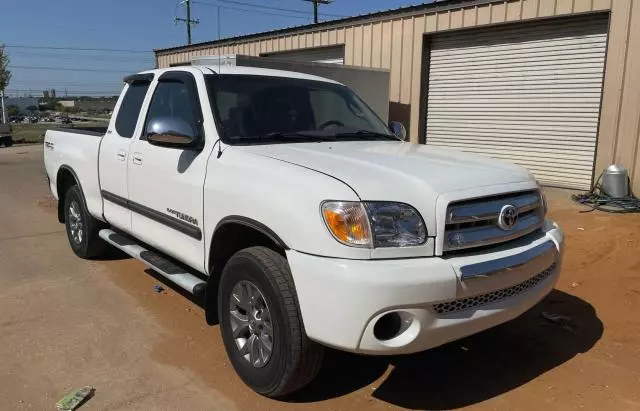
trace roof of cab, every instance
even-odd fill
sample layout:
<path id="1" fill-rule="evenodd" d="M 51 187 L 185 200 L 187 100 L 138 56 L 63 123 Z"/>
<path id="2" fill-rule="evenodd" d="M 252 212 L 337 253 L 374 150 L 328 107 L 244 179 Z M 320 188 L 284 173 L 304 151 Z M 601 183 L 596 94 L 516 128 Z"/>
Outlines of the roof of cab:
<path id="1" fill-rule="evenodd" d="M 240 75 L 256 75 L 277 77 L 281 77 L 301 79 L 319 81 L 339 84 L 337 81 L 322 77 L 299 72 L 254 67 L 242 66 L 227 66 L 207 65 L 205 66 L 191 66 L 198 68 L 198 67 L 210 70 L 217 74 Z"/>
<path id="2" fill-rule="evenodd" d="M 190 65 L 186 66 L 180 66 L 167 68 L 147 70 L 134 75 L 125 77 L 125 81 L 131 77 L 139 76 L 147 74 L 159 75 L 169 71 L 189 71 L 194 68 L 199 70 L 206 74 L 209 72 L 212 74 L 243 75 L 268 76 L 300 79 L 326 82 L 336 84 L 342 84 L 334 80 L 323 77 L 308 74 L 299 72 L 262 68 L 243 66 L 229 66 L 205 65 Z"/>

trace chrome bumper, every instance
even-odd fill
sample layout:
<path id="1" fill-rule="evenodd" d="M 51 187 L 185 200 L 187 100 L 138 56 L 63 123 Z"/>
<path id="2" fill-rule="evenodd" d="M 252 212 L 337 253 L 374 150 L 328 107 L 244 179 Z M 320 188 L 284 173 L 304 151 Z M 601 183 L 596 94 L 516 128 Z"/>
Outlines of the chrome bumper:
<path id="1" fill-rule="evenodd" d="M 558 250 L 552 241 L 547 241 L 532 248 L 517 254 L 479 263 L 461 266 L 460 271 L 461 279 L 464 281 L 487 277 L 504 272 L 521 268 L 526 265 L 533 265 L 547 267 L 551 266 L 557 259 Z"/>

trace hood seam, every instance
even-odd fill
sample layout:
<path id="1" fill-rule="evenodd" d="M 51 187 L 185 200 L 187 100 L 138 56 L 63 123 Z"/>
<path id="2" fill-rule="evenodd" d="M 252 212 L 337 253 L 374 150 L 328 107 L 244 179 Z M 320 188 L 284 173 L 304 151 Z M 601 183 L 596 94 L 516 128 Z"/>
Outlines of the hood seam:
<path id="1" fill-rule="evenodd" d="M 362 199 L 354 188 L 346 182 L 339 178 L 319 170 L 293 162 L 263 154 L 258 154 L 261 156 L 282 162 L 293 165 L 313 171 L 331 178 L 338 181 L 342 183 L 352 190 L 356 196 L 360 201 L 364 201 Z"/>

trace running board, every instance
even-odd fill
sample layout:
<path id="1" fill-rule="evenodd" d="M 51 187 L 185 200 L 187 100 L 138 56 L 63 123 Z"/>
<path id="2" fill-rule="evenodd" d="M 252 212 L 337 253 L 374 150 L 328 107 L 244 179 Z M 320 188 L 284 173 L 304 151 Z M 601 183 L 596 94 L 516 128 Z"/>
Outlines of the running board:
<path id="1" fill-rule="evenodd" d="M 206 282 L 188 272 L 188 270 L 178 265 L 156 252 L 148 250 L 129 237 L 115 232 L 109 229 L 103 229 L 98 233 L 101 238 L 113 246 L 121 250 L 127 254 L 139 260 L 147 266 L 157 272 L 170 281 L 190 293 L 197 296 L 203 295 L 206 288 Z"/>

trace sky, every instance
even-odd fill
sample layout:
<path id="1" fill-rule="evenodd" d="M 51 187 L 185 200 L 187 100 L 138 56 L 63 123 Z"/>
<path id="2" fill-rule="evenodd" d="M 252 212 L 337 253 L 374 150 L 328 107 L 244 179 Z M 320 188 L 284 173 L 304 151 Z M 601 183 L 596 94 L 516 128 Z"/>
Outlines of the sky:
<path id="1" fill-rule="evenodd" d="M 43 89 L 56 89 L 57 96 L 72 95 L 118 95 L 122 85 L 121 80 L 124 75 L 154 67 L 153 49 L 177 46 L 186 44 L 186 29 L 184 24 L 175 25 L 174 17 L 185 17 L 185 6 L 178 0 L 1 0 L 0 15 L 0 43 L 4 43 L 11 60 L 10 66 L 13 76 L 6 92 L 10 96 L 29 94 L 41 97 Z M 192 18 L 200 19 L 200 24 L 193 28 L 193 43 L 218 39 L 217 12 L 220 5 L 220 34 L 223 38 L 312 23 L 312 4 L 302 0 L 192 0 Z M 396 8 L 421 3 L 398 0 L 334 0 L 331 5 L 320 5 L 320 21 Z M 109 49 L 118 51 L 92 50 L 69 50 L 72 49 Z"/>

